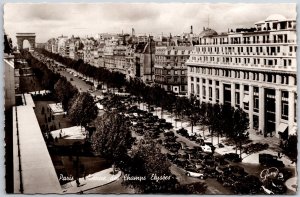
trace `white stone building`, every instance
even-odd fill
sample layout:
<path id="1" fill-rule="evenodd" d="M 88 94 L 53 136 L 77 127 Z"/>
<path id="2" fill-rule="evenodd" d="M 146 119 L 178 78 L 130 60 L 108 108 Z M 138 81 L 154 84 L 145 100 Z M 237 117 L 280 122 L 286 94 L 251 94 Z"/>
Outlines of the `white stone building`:
<path id="1" fill-rule="evenodd" d="M 280 15 L 271 15 L 266 20 L 255 23 L 255 28 L 230 30 L 228 33 L 219 34 L 213 30 L 207 28 L 200 34 L 199 39 L 200 44 L 195 46 L 188 61 L 186 63 L 188 70 L 188 95 L 195 95 L 200 102 L 220 103 L 242 108 L 249 115 L 250 129 L 274 134 L 278 137 L 282 137 L 296 133 L 297 129 L 296 117 L 297 95 L 297 73 L 296 52 L 297 48 L 296 43 L 296 19 L 287 19 Z"/>

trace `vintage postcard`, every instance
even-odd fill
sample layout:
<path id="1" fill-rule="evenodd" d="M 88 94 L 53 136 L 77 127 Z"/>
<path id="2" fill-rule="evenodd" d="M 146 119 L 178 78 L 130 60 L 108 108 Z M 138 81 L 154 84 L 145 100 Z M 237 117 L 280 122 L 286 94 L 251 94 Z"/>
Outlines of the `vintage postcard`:
<path id="1" fill-rule="evenodd" d="M 297 195 L 297 61 L 296 4 L 164 3 L 34 3 L 5 3 L 4 8 L 4 46 L 5 116 L 5 173 L 6 193 L 23 194 L 155 194 L 258 195 L 264 194 Z"/>

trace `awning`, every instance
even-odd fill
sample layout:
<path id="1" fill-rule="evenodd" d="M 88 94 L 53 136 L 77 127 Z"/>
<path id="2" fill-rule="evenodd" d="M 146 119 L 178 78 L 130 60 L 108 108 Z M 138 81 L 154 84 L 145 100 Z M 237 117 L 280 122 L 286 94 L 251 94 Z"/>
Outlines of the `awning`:
<path id="1" fill-rule="evenodd" d="M 288 125 L 284 123 L 280 123 L 280 124 L 278 128 L 278 133 L 282 133 L 287 129 Z"/>
<path id="2" fill-rule="evenodd" d="M 249 103 L 249 95 L 245 95 L 243 99 L 243 103 Z"/>
<path id="3" fill-rule="evenodd" d="M 293 128 L 289 131 L 289 135 L 297 135 L 297 126 L 296 126 L 292 127 Z"/>

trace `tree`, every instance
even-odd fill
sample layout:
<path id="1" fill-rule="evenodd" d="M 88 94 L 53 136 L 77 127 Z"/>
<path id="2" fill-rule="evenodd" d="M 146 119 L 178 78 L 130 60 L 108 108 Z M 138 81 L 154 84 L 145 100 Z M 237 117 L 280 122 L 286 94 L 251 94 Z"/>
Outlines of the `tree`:
<path id="1" fill-rule="evenodd" d="M 199 108 L 200 107 L 196 106 L 196 99 L 195 97 L 191 97 L 187 104 L 186 108 L 185 113 L 187 116 L 189 120 L 191 125 L 191 130 L 193 134 L 193 128 L 199 120 Z"/>
<path id="2" fill-rule="evenodd" d="M 222 127 L 223 123 L 222 122 L 223 120 L 221 114 L 221 106 L 217 103 L 218 104 L 214 104 L 211 109 L 213 111 L 210 114 L 210 124 L 212 135 L 212 144 L 213 142 L 213 133 L 216 132 L 218 137 L 218 145 L 219 143 L 219 138 L 222 131 Z"/>
<path id="3" fill-rule="evenodd" d="M 186 105 L 188 102 L 188 100 L 184 97 L 177 97 L 175 103 L 175 110 L 174 108 L 175 116 L 176 117 L 175 120 L 176 122 L 176 118 L 180 117 L 181 119 L 183 118 L 184 110 L 186 109 Z M 181 123 L 182 124 L 182 120 Z M 182 125 L 180 126 L 182 127 Z"/>
<path id="4" fill-rule="evenodd" d="M 55 95 L 58 101 L 62 103 L 64 110 L 68 110 L 69 105 L 70 107 L 70 102 L 75 95 L 78 94 L 78 90 L 69 82 L 68 82 L 66 78 L 62 77 L 55 83 L 54 87 Z"/>
<path id="5" fill-rule="evenodd" d="M 9 39 L 5 33 L 4 36 L 4 53 L 11 54 L 13 50 L 12 47 L 12 40 L 10 38 Z"/>
<path id="6" fill-rule="evenodd" d="M 84 92 L 82 93 L 78 93 L 72 100 L 71 105 L 68 112 L 69 116 L 71 120 L 74 124 L 79 124 L 82 126 L 84 126 L 96 118 L 98 114 L 98 110 L 92 97 L 89 93 Z"/>
<path id="7" fill-rule="evenodd" d="M 239 143 L 240 155 L 240 159 L 241 157 L 242 141 L 246 140 L 248 138 L 248 134 L 246 132 L 249 128 L 249 120 L 247 115 L 242 109 L 239 108 L 235 109 L 233 119 L 233 128 L 231 136 L 234 140 L 236 144 L 236 151 Z"/>
<path id="8" fill-rule="evenodd" d="M 297 135 L 290 135 L 288 138 L 288 139 L 284 145 L 283 148 L 284 155 L 285 154 L 293 161 L 297 161 L 297 157 L 298 153 L 297 148 L 297 142 L 298 140 Z"/>
<path id="9" fill-rule="evenodd" d="M 134 139 L 131 134 L 131 130 L 129 128 L 129 123 L 127 119 L 123 116 L 119 114 L 114 112 L 110 112 L 105 114 L 97 119 L 97 123 L 96 130 L 93 134 L 91 138 L 91 142 L 92 148 L 95 152 L 100 154 L 104 157 L 110 159 L 118 165 L 122 159 L 127 156 L 127 150 L 131 148 Z"/>
<path id="10" fill-rule="evenodd" d="M 161 153 L 161 151 L 154 141 L 141 141 L 137 146 L 132 152 L 132 156 L 131 165 L 132 167 L 127 176 L 132 177 L 141 177 L 143 181 L 129 180 L 125 178 L 123 184 L 135 188 L 138 192 L 143 193 L 170 193 L 175 190 L 175 189 L 178 184 L 176 176 L 172 174 L 169 168 L 171 164 L 170 163 L 165 155 Z M 154 178 L 158 177 L 165 177 L 159 180 Z"/>

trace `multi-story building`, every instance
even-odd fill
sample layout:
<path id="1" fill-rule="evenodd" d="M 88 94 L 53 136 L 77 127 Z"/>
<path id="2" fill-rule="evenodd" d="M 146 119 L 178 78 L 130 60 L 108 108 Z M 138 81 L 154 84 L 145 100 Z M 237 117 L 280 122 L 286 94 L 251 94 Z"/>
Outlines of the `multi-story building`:
<path id="1" fill-rule="evenodd" d="M 194 46 L 194 48 L 189 59 L 186 63 L 188 70 L 188 94 L 196 96 L 200 102 L 205 102 L 226 104 L 243 109 L 249 116 L 250 130 L 257 130 L 271 134 L 275 132 L 277 137 L 285 137 L 296 132 L 297 128 L 296 117 L 297 93 L 296 58 L 296 19 L 287 19 L 280 15 L 271 15 L 266 20 L 255 23 L 255 28 L 231 30 L 231 32 L 220 34 L 211 29 L 206 29 L 200 34 L 199 45 Z"/>
<path id="2" fill-rule="evenodd" d="M 159 47 L 156 47 L 155 52 L 155 58 L 154 73 L 155 79 L 154 77 L 154 82 L 159 85 L 166 90 L 176 92 L 174 93 L 186 94 L 187 90 L 187 71 L 185 63 L 189 57 L 191 51 L 194 47 L 182 46 L 163 46 Z"/>
<path id="3" fill-rule="evenodd" d="M 66 42 L 68 38 L 67 36 L 63 36 L 63 35 L 57 38 L 57 47 L 58 51 L 57 51 L 61 56 L 65 56 L 66 48 Z"/>

